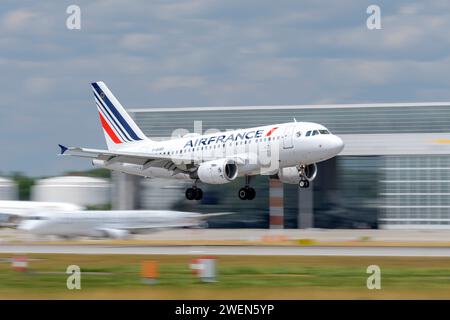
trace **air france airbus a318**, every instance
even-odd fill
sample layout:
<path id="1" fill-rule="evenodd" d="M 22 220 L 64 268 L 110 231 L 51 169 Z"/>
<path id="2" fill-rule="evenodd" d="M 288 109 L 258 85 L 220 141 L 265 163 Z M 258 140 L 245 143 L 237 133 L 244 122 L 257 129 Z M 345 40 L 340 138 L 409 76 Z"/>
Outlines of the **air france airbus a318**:
<path id="1" fill-rule="evenodd" d="M 192 186 L 185 191 L 186 198 L 190 200 L 201 200 L 203 193 L 197 182 L 208 184 L 225 184 L 233 181 L 238 177 L 245 177 L 245 185 L 238 191 L 239 199 L 250 200 L 256 196 L 255 191 L 251 186 L 251 177 L 257 175 L 276 175 L 282 183 L 298 184 L 300 188 L 307 188 L 318 172 L 316 163 L 332 158 L 341 152 L 344 146 L 343 141 L 322 125 L 309 122 L 293 122 L 201 135 L 191 133 L 179 138 L 163 141 L 155 141 L 145 136 L 123 107 L 103 82 L 94 82 L 92 87 L 101 123 L 107 144 L 108 150 L 67 147 L 60 145 L 62 155 L 78 156 L 92 159 L 93 165 L 120 172 L 152 178 L 184 179 L 192 182 Z"/>

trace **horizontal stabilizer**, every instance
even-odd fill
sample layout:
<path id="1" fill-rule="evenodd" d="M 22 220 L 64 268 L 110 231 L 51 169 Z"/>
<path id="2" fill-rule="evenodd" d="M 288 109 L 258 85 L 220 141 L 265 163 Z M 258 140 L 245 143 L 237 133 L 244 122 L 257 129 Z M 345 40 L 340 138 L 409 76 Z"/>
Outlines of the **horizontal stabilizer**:
<path id="1" fill-rule="evenodd" d="M 61 150 L 60 151 L 60 155 L 63 155 L 68 149 L 68 148 L 60 144 L 57 145 L 59 146 Z"/>

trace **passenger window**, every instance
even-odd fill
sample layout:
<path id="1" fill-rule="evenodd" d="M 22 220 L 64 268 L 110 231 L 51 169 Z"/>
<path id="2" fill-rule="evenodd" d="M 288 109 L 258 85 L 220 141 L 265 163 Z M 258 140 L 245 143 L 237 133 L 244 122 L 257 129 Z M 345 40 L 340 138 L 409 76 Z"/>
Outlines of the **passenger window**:
<path id="1" fill-rule="evenodd" d="M 308 131 L 306 134 L 306 136 L 310 136 L 311 135 L 311 131 Z"/>
<path id="2" fill-rule="evenodd" d="M 297 132 L 296 135 L 298 137 L 302 136 L 301 135 L 301 132 Z"/>

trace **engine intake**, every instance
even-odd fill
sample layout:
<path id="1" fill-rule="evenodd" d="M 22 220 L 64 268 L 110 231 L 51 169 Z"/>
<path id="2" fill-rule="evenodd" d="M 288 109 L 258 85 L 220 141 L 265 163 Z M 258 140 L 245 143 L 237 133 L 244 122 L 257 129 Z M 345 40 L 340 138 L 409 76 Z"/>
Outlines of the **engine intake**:
<path id="1" fill-rule="evenodd" d="M 200 165 L 196 173 L 197 176 L 202 182 L 210 184 L 224 184 L 234 180 L 238 175 L 238 168 L 236 164 L 233 160 L 227 159 L 219 159 L 221 160 L 216 160 L 204 162 Z"/>

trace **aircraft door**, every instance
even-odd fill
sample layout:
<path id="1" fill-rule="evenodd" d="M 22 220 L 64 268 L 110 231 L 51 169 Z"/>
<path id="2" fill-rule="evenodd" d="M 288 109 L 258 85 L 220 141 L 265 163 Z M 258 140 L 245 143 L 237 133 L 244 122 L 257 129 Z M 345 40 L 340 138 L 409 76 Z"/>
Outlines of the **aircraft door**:
<path id="1" fill-rule="evenodd" d="M 286 126 L 283 134 L 283 147 L 284 149 L 288 149 L 293 148 L 293 137 L 294 125 Z"/>

